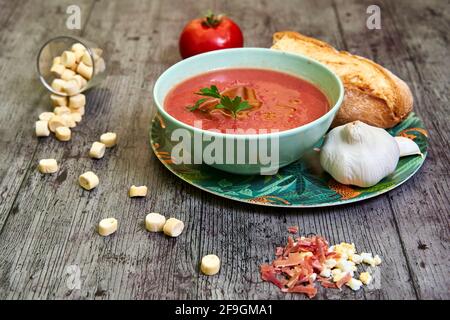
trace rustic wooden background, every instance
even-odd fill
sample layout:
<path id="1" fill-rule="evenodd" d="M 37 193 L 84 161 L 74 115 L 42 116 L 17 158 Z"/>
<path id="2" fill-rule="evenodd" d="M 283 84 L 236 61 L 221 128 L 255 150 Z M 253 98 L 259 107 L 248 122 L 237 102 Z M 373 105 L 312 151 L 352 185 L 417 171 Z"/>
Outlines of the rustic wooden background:
<path id="1" fill-rule="evenodd" d="M 258 270 L 260 264 L 273 258 L 274 247 L 286 242 L 288 226 L 299 225 L 302 233 L 320 233 L 334 242 L 353 241 L 359 249 L 381 254 L 384 261 L 380 269 L 380 287 L 353 292 L 347 288 L 342 291 L 320 289 L 317 299 L 449 299 L 449 207 L 449 79 L 450 61 L 449 57 L 450 2 L 446 0 L 426 1 L 351 1 L 329 0 L 303 1 L 240 0 L 224 1 L 195 0 L 183 1 L 96 1 L 80 0 L 48 1 L 0 1 L 0 299 L 221 299 L 306 299 L 301 295 L 286 295 L 270 284 L 261 282 Z M 159 74 L 180 59 L 177 46 L 178 35 L 185 23 L 209 8 L 226 13 L 238 22 L 244 31 L 247 46 L 270 47 L 272 32 L 291 29 L 328 41 L 337 47 L 375 60 L 393 71 L 411 86 L 415 100 L 415 111 L 424 121 L 431 137 L 428 159 L 416 176 L 394 191 L 371 200 L 350 205 L 312 210 L 268 208 L 238 203 L 203 192 L 181 181 L 165 169 L 152 154 L 148 139 L 148 129 L 153 112 L 152 87 Z M 87 114 L 68 144 L 51 138 L 37 139 L 34 135 L 34 123 L 39 113 L 50 108 L 48 94 L 36 79 L 35 64 L 37 50 L 49 37 L 62 34 L 77 35 L 96 42 L 110 55 L 108 76 L 102 86 L 89 92 Z M 145 214 L 152 211 L 179 217 L 187 223 L 185 231 L 177 240 L 146 232 L 143 226 Z M 91 143 L 108 130 L 117 132 L 121 143 L 101 160 L 93 161 L 86 156 Z M 221 257 L 223 265 L 219 275 L 210 278 L 199 274 L 198 265 L 202 255 L 214 253 Z M 120 230 L 114 235 L 105 239 L 95 234 L 98 220 L 113 215 L 120 221 Z M 77 176 L 88 169 L 97 172 L 102 182 L 93 192 L 84 192 L 77 183 Z M 66 8 L 73 3 L 82 9 L 82 30 L 70 31 L 65 28 Z M 381 7 L 382 30 L 368 30 L 365 26 L 367 6 L 375 3 Z M 62 167 L 56 175 L 41 175 L 36 171 L 37 160 L 50 157 L 57 158 Z M 132 184 L 147 184 L 151 195 L 145 199 L 129 199 L 126 190 Z M 80 274 L 80 289 L 69 290 L 73 277 Z"/>

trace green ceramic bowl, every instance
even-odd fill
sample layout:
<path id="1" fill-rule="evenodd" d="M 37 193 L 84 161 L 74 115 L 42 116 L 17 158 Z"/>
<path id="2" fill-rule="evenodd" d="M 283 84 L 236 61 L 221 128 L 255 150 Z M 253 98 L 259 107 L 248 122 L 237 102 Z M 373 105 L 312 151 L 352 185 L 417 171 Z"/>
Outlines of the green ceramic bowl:
<path id="1" fill-rule="evenodd" d="M 173 155 L 174 161 L 181 161 L 182 156 L 186 156 L 183 161 L 201 161 L 203 153 L 210 146 L 212 141 L 222 141 L 223 149 L 215 153 L 215 162 L 203 159 L 203 162 L 223 171 L 241 174 L 274 174 L 277 170 L 297 160 L 317 142 L 328 130 L 342 102 L 344 94 L 343 84 L 337 75 L 325 66 L 313 60 L 303 56 L 262 48 L 240 48 L 214 51 L 192 57 L 179 62 L 168 69 L 159 77 L 155 84 L 153 92 L 155 102 L 160 119 L 164 123 L 166 138 L 173 141 L 175 135 L 181 141 L 185 138 L 187 142 L 184 146 L 182 153 L 178 150 Z M 330 110 L 317 120 L 293 129 L 274 133 L 250 135 L 217 133 L 193 127 L 178 120 L 167 113 L 164 108 L 164 100 L 169 91 L 180 82 L 196 75 L 215 70 L 228 68 L 255 68 L 266 69 L 288 73 L 304 79 L 318 87 L 327 97 L 331 106 Z M 269 155 L 271 159 L 270 163 L 253 154 L 254 150 L 251 146 L 259 145 L 267 142 L 267 149 L 271 150 L 272 143 L 278 143 L 278 150 L 277 155 Z M 202 137 L 200 144 L 193 139 Z M 225 146 L 233 146 L 232 152 Z"/>

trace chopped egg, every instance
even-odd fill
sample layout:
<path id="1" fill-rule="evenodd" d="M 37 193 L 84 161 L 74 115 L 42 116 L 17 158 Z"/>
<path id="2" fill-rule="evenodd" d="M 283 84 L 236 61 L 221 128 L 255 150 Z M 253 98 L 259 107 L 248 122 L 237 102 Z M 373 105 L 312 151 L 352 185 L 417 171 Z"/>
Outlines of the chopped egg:
<path id="1" fill-rule="evenodd" d="M 362 282 L 354 278 L 352 278 L 345 284 L 353 290 L 356 291 L 360 289 L 362 285 Z"/>
<path id="2" fill-rule="evenodd" d="M 363 262 L 363 260 L 361 256 L 357 254 L 353 254 L 349 256 L 349 259 L 355 263 L 355 264 L 359 264 Z"/>
<path id="3" fill-rule="evenodd" d="M 331 269 L 335 267 L 337 263 L 338 262 L 334 259 L 329 259 L 325 261 L 325 266 Z"/>
<path id="4" fill-rule="evenodd" d="M 334 246 L 334 250 L 335 252 L 349 256 L 356 253 L 355 246 L 353 243 L 351 244 L 343 242 L 341 244 L 337 245 Z"/>
<path id="5" fill-rule="evenodd" d="M 348 256 L 346 253 L 340 253 L 340 259 L 344 260 L 348 260 L 349 257 Z"/>
<path id="6" fill-rule="evenodd" d="M 382 262 L 381 257 L 380 259 L 379 255 L 375 255 L 374 259 L 374 263 L 376 267 L 377 266 L 381 264 Z"/>
<path id="7" fill-rule="evenodd" d="M 362 272 L 359 277 L 359 279 L 363 284 L 367 285 L 371 283 L 372 279 L 372 277 L 369 272 Z"/>
<path id="8" fill-rule="evenodd" d="M 336 268 L 332 270 L 331 273 L 333 277 L 337 275 L 342 273 L 343 272 L 339 269 Z"/>
<path id="9" fill-rule="evenodd" d="M 337 282 L 341 280 L 342 278 L 346 276 L 347 273 L 345 272 L 340 272 L 338 273 L 333 275 L 333 282 Z"/>
<path id="10" fill-rule="evenodd" d="M 320 276 L 327 278 L 331 277 L 331 269 L 327 268 L 325 268 L 320 272 Z"/>
<path id="11" fill-rule="evenodd" d="M 360 254 L 362 258 L 364 263 L 371 265 L 372 267 L 375 266 L 375 262 L 373 256 L 372 258 L 372 253 L 368 253 L 364 252 Z"/>
<path id="12" fill-rule="evenodd" d="M 344 272 L 348 272 L 353 271 L 354 263 L 351 261 L 340 259 L 337 263 L 336 268 L 338 268 Z"/>

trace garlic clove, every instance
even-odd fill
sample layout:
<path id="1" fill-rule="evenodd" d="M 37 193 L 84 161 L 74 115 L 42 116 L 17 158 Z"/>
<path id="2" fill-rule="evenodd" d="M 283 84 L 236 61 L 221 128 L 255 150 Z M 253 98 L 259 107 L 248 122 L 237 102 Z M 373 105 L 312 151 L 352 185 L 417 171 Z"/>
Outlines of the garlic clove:
<path id="1" fill-rule="evenodd" d="M 399 159 L 400 153 L 399 147 L 396 141 L 386 130 L 368 125 L 360 121 L 356 121 L 337 127 L 331 130 L 326 137 L 320 153 L 320 164 L 335 180 L 343 184 L 364 187 L 369 187 L 374 185 L 387 176 L 395 171 Z"/>
<path id="2" fill-rule="evenodd" d="M 423 155 L 420 150 L 418 145 L 411 139 L 404 137 L 398 136 L 394 138 L 398 145 L 400 150 L 400 157 L 414 155 L 419 155 L 423 158 Z"/>

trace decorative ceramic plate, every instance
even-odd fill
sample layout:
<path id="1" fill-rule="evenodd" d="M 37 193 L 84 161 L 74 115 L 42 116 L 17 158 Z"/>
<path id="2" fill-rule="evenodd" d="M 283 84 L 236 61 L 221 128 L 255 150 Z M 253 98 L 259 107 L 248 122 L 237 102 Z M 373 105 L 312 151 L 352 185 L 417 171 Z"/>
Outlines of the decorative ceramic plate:
<path id="1" fill-rule="evenodd" d="M 416 173 L 423 163 L 427 154 L 428 136 L 422 121 L 413 112 L 404 121 L 388 131 L 392 136 L 403 136 L 413 139 L 419 146 L 423 156 L 418 155 L 401 157 L 395 172 L 381 181 L 377 185 L 367 188 L 362 188 L 340 184 L 321 168 L 319 161 L 319 152 L 314 150 L 304 156 L 298 161 L 279 170 L 278 174 L 271 176 L 254 175 L 250 176 L 235 175 L 215 169 L 207 165 L 177 165 L 172 162 L 170 154 L 173 144 L 164 134 L 164 125 L 158 114 L 153 121 L 150 135 L 152 147 L 156 155 L 167 168 L 181 179 L 201 189 L 223 197 L 243 202 L 261 205 L 285 207 L 315 207 L 339 205 L 363 200 L 377 196 L 397 187 L 406 181 Z M 316 148 L 320 148 L 323 143 L 323 139 L 316 144 Z"/>

